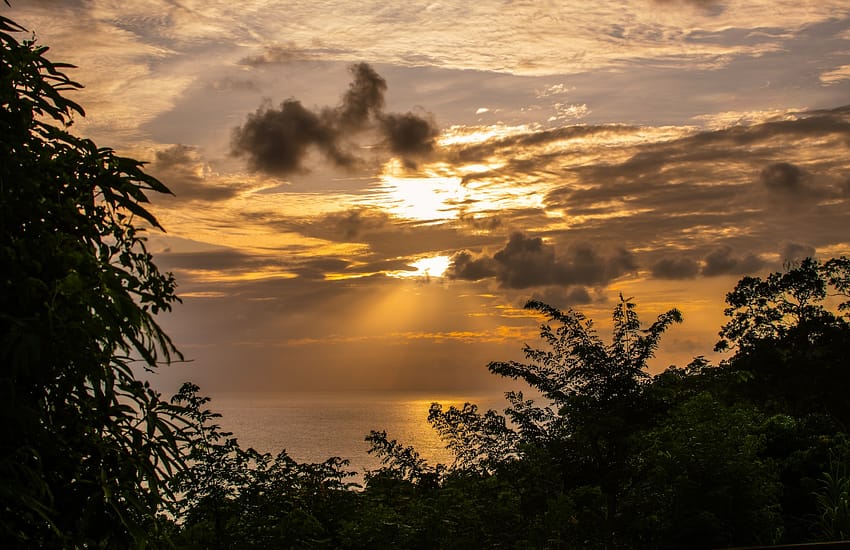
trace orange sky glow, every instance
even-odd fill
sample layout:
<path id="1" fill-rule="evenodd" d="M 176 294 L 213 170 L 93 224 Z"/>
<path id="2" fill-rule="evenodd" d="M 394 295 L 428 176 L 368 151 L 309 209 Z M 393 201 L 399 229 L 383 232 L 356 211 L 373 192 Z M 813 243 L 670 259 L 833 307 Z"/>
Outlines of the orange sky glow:
<path id="1" fill-rule="evenodd" d="M 72 96 L 87 110 L 71 131 L 148 163 L 147 169 L 173 190 L 174 196 L 152 197 L 154 211 L 168 233 L 149 232 L 149 245 L 160 267 L 175 273 L 184 303 L 160 320 L 190 362 L 162 370 L 156 383 L 169 393 L 188 378 L 209 391 L 390 389 L 460 391 L 502 386 L 485 369 L 490 360 L 521 359 L 523 344 L 536 344 L 538 318 L 521 308 L 531 298 L 587 313 L 603 336 L 619 294 L 633 298 L 645 323 L 673 306 L 682 309 L 685 321 L 665 335 L 653 371 L 703 355 L 716 362 L 724 358 L 712 351 L 723 317 L 723 297 L 743 275 L 763 275 L 796 258 L 850 256 L 850 8 L 845 0 L 617 0 L 550 2 L 344 2 L 200 1 L 14 1 L 3 13 L 33 31 L 53 60 L 74 63 L 71 76 L 86 87 Z"/>

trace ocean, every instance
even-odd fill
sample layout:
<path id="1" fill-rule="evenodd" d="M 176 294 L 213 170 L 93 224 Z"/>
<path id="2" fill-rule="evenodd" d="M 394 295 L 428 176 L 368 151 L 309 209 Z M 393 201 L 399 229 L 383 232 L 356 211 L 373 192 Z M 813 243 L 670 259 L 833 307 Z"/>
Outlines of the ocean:
<path id="1" fill-rule="evenodd" d="M 322 462 L 330 457 L 339 457 L 350 461 L 350 469 L 360 476 L 368 469 L 380 467 L 379 459 L 368 453 L 369 444 L 364 440 L 371 430 L 386 431 L 389 439 L 394 439 L 406 446 L 413 446 L 429 464 L 451 464 L 453 457 L 426 419 L 432 402 L 440 402 L 446 410 L 450 405 L 461 406 L 465 402 L 475 403 L 481 412 L 492 408 L 502 413 L 508 403 L 499 391 L 478 395 L 454 395 L 421 393 L 359 392 L 281 393 L 213 393 L 207 408 L 222 415 L 217 421 L 223 430 L 233 433 L 241 447 L 274 454 L 284 450 L 297 462 Z"/>

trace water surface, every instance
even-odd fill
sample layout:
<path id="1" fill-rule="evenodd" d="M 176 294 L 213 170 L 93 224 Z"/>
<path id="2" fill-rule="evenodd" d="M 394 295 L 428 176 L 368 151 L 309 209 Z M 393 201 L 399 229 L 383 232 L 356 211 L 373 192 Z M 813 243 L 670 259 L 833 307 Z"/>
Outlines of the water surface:
<path id="1" fill-rule="evenodd" d="M 430 463 L 451 464 L 452 456 L 426 419 L 431 402 L 440 402 L 446 410 L 450 405 L 461 406 L 465 402 L 476 403 L 481 411 L 491 408 L 502 412 L 507 403 L 502 395 L 498 391 L 479 395 L 463 395 L 377 392 L 265 393 L 221 393 L 213 395 L 208 408 L 223 415 L 217 421 L 223 430 L 232 432 L 243 448 L 252 447 L 258 451 L 276 454 L 283 449 L 298 462 L 321 462 L 333 456 L 349 460 L 353 471 L 360 472 L 380 466 L 377 458 L 367 453 L 369 445 L 364 439 L 371 430 L 386 430 L 390 439 L 395 439 L 406 446 L 412 445 Z"/>

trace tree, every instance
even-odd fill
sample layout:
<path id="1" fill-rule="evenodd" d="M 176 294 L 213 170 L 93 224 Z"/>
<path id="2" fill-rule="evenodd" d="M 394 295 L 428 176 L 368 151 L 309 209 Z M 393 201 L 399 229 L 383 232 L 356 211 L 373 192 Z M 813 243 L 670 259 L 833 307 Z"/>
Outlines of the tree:
<path id="1" fill-rule="evenodd" d="M 550 498 L 553 485 L 558 484 L 568 499 L 586 499 L 598 491 L 604 502 L 600 526 L 573 529 L 577 533 L 598 532 L 608 547 L 615 547 L 620 523 L 618 502 L 630 477 L 629 460 L 634 432 L 645 423 L 648 411 L 641 398 L 648 378 L 647 367 L 659 344 L 661 336 L 671 325 L 682 321 L 680 311 L 672 309 L 663 314 L 647 329 L 642 329 L 633 301 L 621 297 L 613 313 L 612 344 L 605 345 L 596 333 L 591 320 L 572 310 L 565 312 L 541 302 L 531 301 L 524 307 L 543 313 L 549 321 L 541 325 L 540 335 L 546 347 L 536 348 L 526 345 L 524 352 L 528 362 L 491 362 L 488 367 L 491 373 L 515 379 L 522 379 L 548 403 L 541 407 L 525 398 L 522 392 L 509 392 L 508 398 L 512 405 L 506 412 L 518 430 L 517 435 L 503 422 L 496 422 L 492 411 L 482 417 L 474 410 L 450 408 L 447 412 L 433 406 L 429 419 L 454 446 L 464 465 L 504 463 L 518 457 L 525 473 L 533 477 L 523 481 L 525 514 L 538 515 L 547 513 L 546 495 L 539 493 L 538 477 L 545 477 Z"/>
<path id="2" fill-rule="evenodd" d="M 500 464 L 517 457 L 518 434 L 507 426 L 505 417 L 492 409 L 480 414 L 476 405 L 467 402 L 459 409 L 453 406 L 444 411 L 440 404 L 434 402 L 430 407 L 428 419 L 455 458 L 452 467 L 485 472 L 492 471 Z"/>
<path id="3" fill-rule="evenodd" d="M 751 399 L 768 410 L 803 415 L 814 413 L 827 414 L 845 428 L 850 424 L 850 406 L 846 399 L 845 390 L 850 382 L 846 351 L 850 345 L 850 325 L 845 318 L 829 309 L 830 299 L 846 298 L 850 284 L 850 261 L 842 257 L 822 263 L 809 258 L 780 272 L 774 272 L 765 277 L 744 277 L 726 297 L 727 307 L 724 314 L 731 319 L 721 329 L 717 350 L 734 350 L 734 355 L 726 364 L 728 368 L 747 375 Z M 837 304 L 837 311 L 847 311 L 849 302 L 845 301 Z"/>
<path id="4" fill-rule="evenodd" d="M 649 548 L 717 548 L 731 546 L 778 543 L 783 530 L 779 504 L 782 491 L 775 461 L 765 456 L 767 421 L 756 408 L 745 405 L 724 405 L 708 392 L 702 392 L 677 405 L 660 418 L 656 426 L 641 432 L 631 461 L 636 465 L 634 480 L 624 498 L 624 516 L 631 518 L 630 530 Z"/>
<path id="5" fill-rule="evenodd" d="M 726 297 L 726 301 L 729 305 L 723 313 L 732 319 L 720 330 L 721 339 L 715 347 L 719 352 L 735 347 L 745 353 L 752 350 L 764 341 L 776 341 L 788 337 L 796 331 L 798 335 L 807 336 L 796 329 L 810 330 L 819 325 L 833 324 L 837 320 L 821 305 L 827 294 L 827 284 L 822 275 L 822 268 L 819 262 L 808 258 L 784 272 L 774 272 L 764 279 L 757 277 L 744 277 Z"/>
<path id="6" fill-rule="evenodd" d="M 184 451 L 190 466 L 172 478 L 175 490 L 183 494 L 176 511 L 173 540 L 178 548 L 192 549 L 269 548 L 339 548 L 343 522 L 353 516 L 354 492 L 348 490 L 353 484 L 346 481 L 353 473 L 346 470 L 349 462 L 335 457 L 318 464 L 298 463 L 283 451 L 274 456 L 251 449 L 242 449 L 229 432 L 222 432 L 214 422 L 220 415 L 205 408 L 210 398 L 197 396 L 198 386 L 186 382 L 172 400 L 182 407 L 190 423 L 185 430 Z"/>
<path id="7" fill-rule="evenodd" d="M 135 364 L 151 370 L 179 354 L 154 317 L 177 301 L 173 276 L 159 271 L 145 247 L 144 227 L 162 229 L 146 206 L 148 192 L 170 193 L 163 184 L 143 171 L 141 163 L 68 132 L 74 116 L 85 116 L 82 108 L 62 94 L 81 87 L 62 72 L 72 66 L 47 60 L 47 48 L 30 40 L 18 41 L 14 35 L 26 31 L 12 20 L 0 16 L 0 225 L 0 266 L 0 429 L 0 547 L 141 547 L 157 533 L 157 513 L 173 500 L 166 479 L 182 466 L 178 440 L 182 424 L 181 409 L 161 400 L 158 394 L 135 376 Z"/>

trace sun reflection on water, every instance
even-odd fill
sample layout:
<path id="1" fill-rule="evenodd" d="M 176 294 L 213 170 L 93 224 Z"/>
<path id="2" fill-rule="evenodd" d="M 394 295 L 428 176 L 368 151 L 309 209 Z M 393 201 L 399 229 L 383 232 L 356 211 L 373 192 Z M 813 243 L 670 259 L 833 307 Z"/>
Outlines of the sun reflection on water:
<path id="1" fill-rule="evenodd" d="M 275 392 L 223 393 L 214 396 L 212 404 L 215 411 L 222 414 L 219 422 L 224 430 L 233 432 L 244 448 L 252 447 L 261 452 L 277 453 L 284 449 L 299 462 L 322 462 L 330 456 L 337 456 L 351 461 L 350 469 L 362 475 L 363 470 L 380 468 L 380 460 L 367 452 L 369 447 L 364 439 L 370 430 L 385 430 L 389 438 L 407 446 L 412 445 L 429 464 L 452 464 L 453 455 L 427 420 L 430 404 L 438 401 L 446 411 L 450 406 L 462 407 L 465 402 L 477 403 L 480 413 L 490 408 L 501 412 L 507 403 L 499 392 L 463 395 L 423 392 L 354 392 L 332 392 L 279 393 Z"/>

